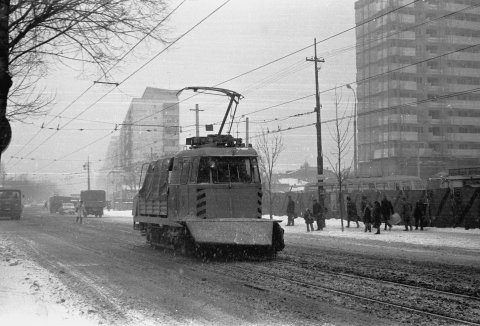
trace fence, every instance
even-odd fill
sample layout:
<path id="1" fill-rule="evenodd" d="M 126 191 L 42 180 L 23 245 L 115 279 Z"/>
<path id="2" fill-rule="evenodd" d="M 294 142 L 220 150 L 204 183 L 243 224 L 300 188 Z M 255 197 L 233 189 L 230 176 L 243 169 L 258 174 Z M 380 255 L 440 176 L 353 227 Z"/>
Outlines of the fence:
<path id="1" fill-rule="evenodd" d="M 420 199 L 426 206 L 426 216 L 425 218 L 427 225 L 437 227 L 451 227 L 480 228 L 480 188 L 462 187 L 464 188 L 421 190 L 390 190 L 380 191 L 376 190 L 356 191 L 344 194 L 345 197 L 350 196 L 353 202 L 357 203 L 357 209 L 360 213 L 360 202 L 362 196 L 366 196 L 370 202 L 381 201 L 385 195 L 392 202 L 395 211 L 399 211 L 401 198 L 404 197 L 415 207 L 415 203 Z M 273 215 L 280 216 L 286 215 L 287 196 L 291 195 L 296 204 L 295 209 L 298 215 L 302 215 L 306 208 L 312 208 L 314 198 L 317 198 L 317 193 L 313 191 L 308 191 L 304 192 L 280 193 L 273 194 L 273 207 L 272 211 Z M 327 193 L 325 197 L 325 206 L 328 210 L 327 214 L 327 218 L 339 218 L 338 198 L 336 193 Z M 268 196 L 264 196 L 263 214 L 269 214 Z"/>

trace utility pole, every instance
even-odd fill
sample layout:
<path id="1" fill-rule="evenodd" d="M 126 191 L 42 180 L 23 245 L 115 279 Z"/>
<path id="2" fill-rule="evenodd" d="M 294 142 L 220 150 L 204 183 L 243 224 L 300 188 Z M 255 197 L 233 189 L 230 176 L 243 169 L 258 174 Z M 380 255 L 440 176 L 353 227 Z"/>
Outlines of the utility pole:
<path id="1" fill-rule="evenodd" d="M 86 162 L 83 166 L 83 168 L 87 170 L 87 190 L 90 190 L 90 166 L 89 157 L 87 157 L 87 164 Z"/>
<path id="2" fill-rule="evenodd" d="M 351 89 L 354 95 L 354 144 L 354 176 L 357 177 L 358 160 L 357 155 L 357 106 L 357 96 L 355 91 L 353 87 L 349 84 L 345 86 L 349 89 Z"/>
<path id="3" fill-rule="evenodd" d="M 245 146 L 248 147 L 249 145 L 249 119 L 250 118 L 246 117 L 246 133 Z"/>
<path id="4" fill-rule="evenodd" d="M 201 111 L 205 111 L 199 109 L 199 105 L 197 104 L 196 103 L 196 108 L 194 109 L 190 109 L 190 111 L 195 111 L 196 113 L 196 137 L 199 137 L 199 112 Z"/>
<path id="5" fill-rule="evenodd" d="M 324 200 L 323 177 L 323 156 L 322 147 L 321 124 L 321 118 L 320 111 L 321 107 L 320 100 L 319 88 L 318 75 L 318 62 L 322 63 L 326 61 L 322 58 L 318 58 L 317 56 L 316 41 L 316 37 L 314 40 L 314 58 L 306 58 L 306 61 L 314 61 L 315 73 L 316 97 L 316 105 L 315 109 L 316 115 L 316 121 L 317 143 L 317 164 L 318 194 L 319 202 L 321 210 L 320 211 L 323 216 L 324 213 Z"/>

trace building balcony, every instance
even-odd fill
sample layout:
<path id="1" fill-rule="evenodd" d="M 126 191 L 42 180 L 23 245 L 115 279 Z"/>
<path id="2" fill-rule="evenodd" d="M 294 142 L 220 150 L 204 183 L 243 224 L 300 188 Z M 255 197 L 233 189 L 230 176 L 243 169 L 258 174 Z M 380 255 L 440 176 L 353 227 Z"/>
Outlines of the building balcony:
<path id="1" fill-rule="evenodd" d="M 417 90 L 417 83 L 413 81 L 392 81 L 390 86 L 393 88 L 398 88 L 404 90 Z"/>
<path id="2" fill-rule="evenodd" d="M 431 141 L 437 142 L 444 141 L 446 140 L 446 136 L 442 135 L 432 135 L 430 132 L 429 135 L 428 140 Z"/>
<path id="3" fill-rule="evenodd" d="M 387 115 L 378 119 L 380 119 L 380 123 L 385 125 L 394 123 L 401 124 L 417 124 L 418 122 L 417 115 L 408 115 L 394 114 L 390 114 L 392 115 Z"/>
<path id="4" fill-rule="evenodd" d="M 446 140 L 450 141 L 461 142 L 474 142 L 478 143 L 478 142 L 480 138 L 479 134 L 467 133 L 448 133 L 446 136 Z"/>
<path id="5" fill-rule="evenodd" d="M 456 100 L 454 98 L 450 98 L 448 102 L 451 106 L 452 108 L 461 109 L 473 109 L 477 110 L 479 106 L 477 101 Z"/>
<path id="6" fill-rule="evenodd" d="M 433 125 L 437 125 L 444 124 L 443 120 L 441 119 L 437 119 L 431 118 L 429 121 L 430 124 Z"/>
<path id="7" fill-rule="evenodd" d="M 448 56 L 448 60 L 452 60 L 453 61 L 457 60 L 468 61 L 477 61 L 479 60 L 478 55 L 477 53 L 463 52 L 455 52 L 457 53 L 452 53 L 452 54 Z M 477 22 L 476 25 L 478 30 L 479 29 L 480 31 L 480 26 Z M 437 54 L 434 54 L 431 56 L 435 55 L 439 55 Z"/>
<path id="8" fill-rule="evenodd" d="M 447 151 L 448 155 L 456 157 L 460 157 L 465 158 L 465 157 L 478 158 L 480 155 L 480 149 L 448 149 Z"/>
<path id="9" fill-rule="evenodd" d="M 463 45 L 468 44 L 476 44 L 480 43 L 480 38 L 478 37 L 465 36 L 453 35 L 447 35 L 447 39 L 448 43 L 453 44 L 459 44 Z"/>
<path id="10" fill-rule="evenodd" d="M 447 75 L 453 75 L 465 77 L 478 77 L 480 70 L 480 69 L 465 68 L 451 67 L 446 67 L 443 69 L 443 73 Z"/>
<path id="11" fill-rule="evenodd" d="M 445 5 L 445 10 L 450 12 L 450 11 L 454 12 L 459 11 L 461 11 L 465 9 L 465 5 L 458 3 L 446 2 Z M 438 7 L 435 8 L 438 10 Z"/>
<path id="12" fill-rule="evenodd" d="M 378 141 L 383 141 L 384 138 L 385 140 L 394 141 L 398 140 L 399 141 L 418 141 L 418 133 L 416 132 L 404 132 L 396 131 L 394 132 L 379 134 Z M 383 139 L 381 137 L 383 134 Z"/>
<path id="13" fill-rule="evenodd" d="M 461 126 L 467 125 L 471 125 L 480 126 L 480 117 L 465 117 L 451 116 L 447 118 L 447 123 L 454 125 Z M 480 140 L 480 135 L 479 138 Z"/>

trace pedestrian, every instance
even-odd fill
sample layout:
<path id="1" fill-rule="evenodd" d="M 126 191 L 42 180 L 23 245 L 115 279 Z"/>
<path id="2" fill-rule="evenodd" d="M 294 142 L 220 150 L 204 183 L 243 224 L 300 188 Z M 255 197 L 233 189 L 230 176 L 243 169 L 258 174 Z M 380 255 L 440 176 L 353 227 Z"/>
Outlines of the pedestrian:
<path id="1" fill-rule="evenodd" d="M 367 198 L 366 196 L 362 196 L 361 198 L 360 207 L 362 213 L 362 215 L 366 207 L 368 200 L 367 202 Z"/>
<path id="2" fill-rule="evenodd" d="M 349 228 L 350 226 L 350 221 L 355 221 L 357 226 L 358 229 L 359 227 L 358 216 L 357 212 L 357 208 L 355 203 L 351 201 L 351 199 L 348 195 L 347 198 L 347 226 L 345 227 Z"/>
<path id="3" fill-rule="evenodd" d="M 314 231 L 314 225 L 313 227 L 314 218 L 313 214 L 308 207 L 305 212 L 303 217 L 304 217 L 307 228 L 307 232 Z"/>
<path id="4" fill-rule="evenodd" d="M 424 222 L 424 206 L 423 202 L 419 199 L 416 203 L 413 215 L 415 220 L 415 230 L 418 230 L 419 225 L 420 226 L 420 230 L 423 230 Z"/>
<path id="5" fill-rule="evenodd" d="M 389 222 L 390 219 L 394 211 L 392 203 L 388 200 L 387 196 L 384 196 L 381 202 L 381 212 L 383 220 L 385 224 L 384 230 L 387 230 L 387 225 L 389 228 L 390 231 L 392 227 L 392 226 Z"/>
<path id="6" fill-rule="evenodd" d="M 402 197 L 400 210 L 401 216 L 404 222 L 405 227 L 404 231 L 409 231 L 409 227 L 411 232 L 413 229 L 411 224 L 411 220 L 412 206 L 409 202 L 406 201 L 406 197 Z"/>
<path id="7" fill-rule="evenodd" d="M 77 214 L 76 223 L 82 224 L 83 220 L 83 217 L 86 211 L 85 212 L 85 207 L 83 201 L 80 201 L 77 207 Z"/>
<path id="8" fill-rule="evenodd" d="M 380 234 L 380 230 L 382 222 L 381 215 L 381 207 L 380 202 L 376 201 L 374 203 L 373 214 L 372 212 L 373 226 L 375 228 L 377 228 L 377 232 L 374 234 Z"/>
<path id="9" fill-rule="evenodd" d="M 324 222 L 322 221 L 323 219 L 323 215 L 321 211 L 321 206 L 317 199 L 314 199 L 314 201 L 312 209 L 313 213 L 313 217 L 316 221 L 317 227 L 317 231 L 319 231 L 323 230 Z"/>
<path id="10" fill-rule="evenodd" d="M 362 206 L 364 207 L 363 214 L 363 220 L 365 227 L 364 232 L 368 232 L 367 231 L 371 232 L 372 212 L 372 207 L 370 203 L 366 200 L 366 197 L 362 197 Z"/>
<path id="11" fill-rule="evenodd" d="M 294 226 L 295 210 L 295 203 L 291 197 L 292 196 L 288 195 L 287 212 L 286 211 L 288 220 L 287 222 L 287 226 Z"/>

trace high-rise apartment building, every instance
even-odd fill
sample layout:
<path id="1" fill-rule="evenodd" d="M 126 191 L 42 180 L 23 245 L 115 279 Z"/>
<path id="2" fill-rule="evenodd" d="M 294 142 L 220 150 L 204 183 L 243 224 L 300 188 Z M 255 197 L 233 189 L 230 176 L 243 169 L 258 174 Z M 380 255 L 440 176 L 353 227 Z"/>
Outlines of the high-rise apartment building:
<path id="1" fill-rule="evenodd" d="M 113 198 L 112 202 L 119 200 L 127 200 L 132 198 L 124 198 L 126 194 L 130 197 L 135 190 L 138 184 L 143 163 L 154 160 L 162 156 L 177 152 L 180 148 L 179 103 L 176 91 L 147 87 L 141 98 L 133 98 L 123 122 L 119 128 L 119 135 L 112 137 L 107 153 L 103 169 L 103 178 L 109 198 Z M 122 198 L 116 197 L 111 196 L 120 191 Z"/>
<path id="2" fill-rule="evenodd" d="M 414 2 L 410 0 L 359 0 L 355 3 L 356 37 L 357 89 L 358 103 L 358 148 L 359 174 L 364 176 L 417 175 L 424 178 L 449 168 L 472 166 L 480 166 L 480 10 L 477 0 L 426 0 Z"/>
<path id="3" fill-rule="evenodd" d="M 179 144 L 179 109 L 177 91 L 147 87 L 141 98 L 134 98 L 131 103 L 123 124 L 120 130 L 120 146 L 123 150 L 121 165 L 128 166 L 140 162 L 152 160 L 161 156 L 177 152 L 180 149 Z"/>

